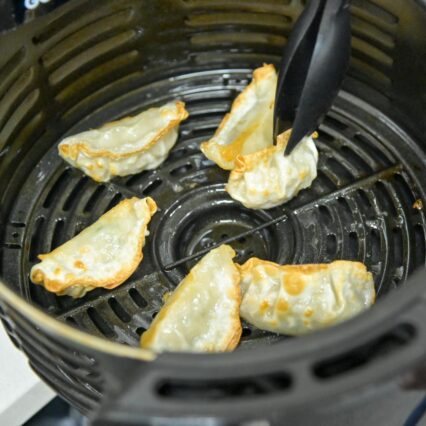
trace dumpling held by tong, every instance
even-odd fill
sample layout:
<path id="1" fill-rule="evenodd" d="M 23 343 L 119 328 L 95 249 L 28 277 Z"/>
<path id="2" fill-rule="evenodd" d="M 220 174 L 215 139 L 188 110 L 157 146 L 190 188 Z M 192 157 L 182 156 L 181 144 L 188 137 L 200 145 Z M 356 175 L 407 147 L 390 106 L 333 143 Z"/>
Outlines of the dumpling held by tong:
<path id="1" fill-rule="evenodd" d="M 273 137 L 273 113 L 275 94 L 277 82 L 277 75 L 273 65 L 265 65 L 253 71 L 253 80 L 238 96 L 234 101 L 230 112 L 223 119 L 218 129 L 210 140 L 201 144 L 201 150 L 207 157 L 223 169 L 230 170 L 234 169 L 236 157 L 241 154 L 249 154 L 263 149 L 272 145 Z"/>
<path id="2" fill-rule="evenodd" d="M 248 208 L 257 209 L 267 209 L 280 205 L 294 197 L 301 190 L 309 187 L 317 175 L 318 152 L 313 141 L 312 137 L 305 137 L 288 156 L 284 156 L 284 152 L 291 130 L 287 130 L 278 137 L 277 145 L 252 154 L 238 156 L 236 160 L 236 167 L 230 174 L 226 189 L 230 196 Z"/>

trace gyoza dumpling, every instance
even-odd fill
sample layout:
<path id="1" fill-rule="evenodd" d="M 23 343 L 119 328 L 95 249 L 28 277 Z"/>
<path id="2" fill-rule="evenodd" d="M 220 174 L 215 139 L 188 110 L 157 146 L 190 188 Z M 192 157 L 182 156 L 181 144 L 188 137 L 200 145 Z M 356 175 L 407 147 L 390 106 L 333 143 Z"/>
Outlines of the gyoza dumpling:
<path id="1" fill-rule="evenodd" d="M 122 201 L 102 216 L 98 220 L 75 237 L 49 253 L 37 256 L 42 262 L 33 266 L 30 277 L 34 283 L 43 285 L 46 289 L 59 295 L 66 295 L 76 298 L 84 296 L 88 292 L 100 286 L 111 290 L 123 283 L 135 270 L 143 258 L 142 249 L 145 243 L 145 237 L 149 234 L 147 226 L 157 209 L 155 201 L 149 197 L 142 199 L 134 197 Z"/>
<path id="2" fill-rule="evenodd" d="M 284 150 L 289 138 L 291 130 L 279 135 L 276 145 L 255 153 L 237 157 L 235 169 L 230 174 L 226 188 L 231 197 L 240 202 L 246 207 L 254 209 L 268 209 L 279 205 L 293 198 L 301 190 L 310 186 L 317 175 L 318 152 L 313 141 L 312 137 L 305 137 L 288 156 L 284 156 Z"/>
<path id="3" fill-rule="evenodd" d="M 358 314 L 372 305 L 375 300 L 375 291 L 373 278 L 371 273 L 367 271 L 365 265 L 359 262 L 345 261 L 335 261 L 329 264 L 295 265 L 286 265 L 282 266 L 275 263 L 253 258 L 240 267 L 243 298 L 240 311 L 241 317 L 258 328 L 274 332 L 291 335 L 299 335 L 330 326 L 348 319 Z"/>
<path id="4" fill-rule="evenodd" d="M 229 246 L 223 245 L 205 255 L 192 269 L 172 294 L 168 296 L 164 305 L 153 321 L 150 327 L 141 337 L 141 346 L 156 351 L 217 352 L 233 350 L 239 342 L 242 330 L 239 314 L 241 300 L 240 277 L 239 271 L 232 260 L 235 255 L 234 250 Z"/>
<path id="5" fill-rule="evenodd" d="M 167 157 L 169 152 L 176 142 L 178 135 L 178 127 L 180 122 L 188 117 L 184 102 L 171 102 L 159 108 L 152 108 L 132 117 L 127 117 L 117 121 L 106 124 L 100 128 L 87 131 L 66 138 L 58 145 L 59 155 L 73 166 L 78 168 L 96 181 L 108 181 L 114 176 L 124 176 L 139 173 L 144 170 L 151 170 L 160 165 Z"/>
<path id="6" fill-rule="evenodd" d="M 271 145 L 273 141 L 273 112 L 277 79 L 277 75 L 273 65 L 265 65 L 253 71 L 253 81 L 237 96 L 232 105 L 231 112 L 226 115 L 212 138 L 207 142 L 201 143 L 201 150 L 207 157 L 223 169 L 233 170 L 236 157 L 240 154 L 249 154 L 263 149 Z"/>

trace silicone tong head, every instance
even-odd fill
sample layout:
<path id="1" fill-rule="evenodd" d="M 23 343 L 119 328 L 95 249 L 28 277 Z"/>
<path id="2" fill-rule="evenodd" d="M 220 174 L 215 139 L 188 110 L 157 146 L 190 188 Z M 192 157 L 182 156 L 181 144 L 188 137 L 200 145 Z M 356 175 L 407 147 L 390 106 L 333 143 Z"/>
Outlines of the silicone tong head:
<path id="1" fill-rule="evenodd" d="M 287 43 L 279 71 L 274 111 L 274 144 L 276 144 L 277 136 L 286 130 L 293 128 L 285 151 L 285 155 L 290 154 L 300 141 L 315 130 L 327 112 L 338 92 L 349 64 L 351 35 L 350 26 L 349 0 L 311 0 L 306 7 L 296 23 Z"/>

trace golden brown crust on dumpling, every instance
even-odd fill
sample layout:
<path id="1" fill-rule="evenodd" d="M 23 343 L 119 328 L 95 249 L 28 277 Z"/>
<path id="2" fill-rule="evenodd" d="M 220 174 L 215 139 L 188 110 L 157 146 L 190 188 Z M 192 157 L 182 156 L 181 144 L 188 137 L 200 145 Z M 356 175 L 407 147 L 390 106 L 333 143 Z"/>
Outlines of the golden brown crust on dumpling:
<path id="1" fill-rule="evenodd" d="M 154 145 L 172 129 L 178 125 L 179 123 L 187 118 L 189 114 L 185 108 L 185 103 L 180 101 L 176 101 L 177 113 L 175 119 L 171 120 L 167 126 L 154 135 L 149 143 L 137 149 L 123 153 L 115 153 L 108 150 L 92 150 L 85 141 L 78 142 L 73 144 L 61 143 L 58 148 L 60 154 L 73 160 L 76 160 L 79 152 L 83 152 L 90 157 L 106 157 L 115 159 L 129 157 L 149 150 Z M 124 123 L 134 118 L 132 117 L 125 117 L 121 119 L 104 124 L 100 129 L 108 128 L 120 123 Z"/>
<path id="2" fill-rule="evenodd" d="M 255 116 L 240 133 L 224 143 L 220 143 L 219 141 L 230 137 L 226 134 L 226 128 L 230 123 L 231 117 L 237 117 L 240 113 L 240 108 L 249 103 L 251 98 L 255 95 L 256 89 L 264 79 L 266 81 L 271 81 L 272 86 L 269 95 L 270 99 L 267 106 L 263 106 L 260 113 L 266 113 L 269 108 L 269 114 L 272 114 L 276 84 L 276 72 L 274 66 L 265 64 L 261 67 L 253 71 L 253 78 L 249 85 L 241 92 L 233 102 L 231 107 L 231 111 L 225 115 L 211 140 L 202 143 L 200 147 L 202 151 L 208 158 L 217 163 L 219 167 L 229 170 L 233 169 L 236 157 L 244 151 L 247 141 L 258 128 L 265 125 L 264 121 L 264 117 Z M 263 142 L 260 146 L 263 147 L 272 144 L 272 135 L 271 138 Z M 232 133 L 232 128 L 227 131 Z M 254 104 L 253 109 L 257 107 Z M 272 124 L 268 122 L 266 125 Z M 254 150 L 250 149 L 251 153 Z"/>
<path id="3" fill-rule="evenodd" d="M 259 328 L 274 332 L 292 335 L 298 335 L 314 331 L 346 320 L 358 314 L 372 305 L 375 300 L 374 280 L 371 274 L 362 263 L 350 261 L 335 261 L 328 264 L 282 265 L 256 258 L 252 258 L 239 268 L 241 275 L 241 284 L 243 295 L 240 311 L 242 318 Z"/>
<path id="4" fill-rule="evenodd" d="M 167 297 L 165 304 L 153 321 L 150 327 L 141 337 L 141 347 L 149 348 L 159 352 L 164 350 L 171 351 L 186 351 L 209 352 L 231 351 L 236 347 L 241 337 L 242 329 L 239 314 L 239 309 L 241 301 L 240 274 L 231 259 L 236 255 L 230 246 L 223 245 L 203 257 L 192 269 L 171 295 Z M 215 277 L 214 272 L 222 267 L 222 270 Z M 221 281 L 217 282 L 220 275 Z"/>
<path id="5" fill-rule="evenodd" d="M 255 257 L 251 258 L 242 265 L 237 265 L 241 271 L 246 271 L 258 265 L 268 266 L 273 269 L 289 271 L 287 272 L 292 273 L 296 273 L 300 272 L 304 274 L 311 274 L 315 273 L 329 269 L 330 263 L 314 264 L 301 264 L 281 265 L 271 261 L 263 260 Z M 359 274 L 365 274 L 365 277 L 372 275 L 367 270 L 365 266 L 362 262 L 342 260 L 336 260 L 331 263 L 334 265 L 339 265 L 344 266 L 349 265 L 353 268 L 359 270 Z"/>
<path id="6" fill-rule="evenodd" d="M 152 216 L 157 211 L 157 206 L 154 200 L 149 197 L 143 200 L 133 197 L 134 198 L 124 200 L 117 205 L 102 216 L 92 225 L 84 230 L 75 237 L 49 253 L 37 256 L 42 262 L 34 266 L 31 271 L 31 281 L 36 284 L 41 284 L 49 291 L 57 293 L 59 295 L 68 294 L 74 297 L 78 297 L 95 288 L 102 287 L 109 289 L 113 289 L 123 283 L 135 270 L 141 261 L 143 257 L 142 249 L 145 241 L 147 226 Z M 80 274 L 69 272 L 65 274 L 61 274 L 63 268 L 68 269 L 70 266 L 84 272 L 91 272 L 96 269 L 96 265 L 92 265 L 92 270 L 88 271 L 88 267 L 85 261 L 87 249 L 81 248 L 79 254 L 78 259 L 71 261 L 67 261 L 63 254 L 70 242 L 77 239 L 84 233 L 87 235 L 91 228 L 97 224 L 102 223 L 114 225 L 114 221 L 121 220 L 122 215 L 130 212 L 139 202 L 146 202 L 147 214 L 140 226 L 137 243 L 134 253 L 129 253 L 132 257 L 126 266 L 116 271 L 113 275 L 109 276 L 105 279 L 96 279 L 92 277 L 85 277 Z M 44 260 L 53 263 L 48 267 L 44 267 Z M 90 240 L 84 244 L 90 245 Z M 56 275 L 62 278 L 55 278 Z M 63 260 L 64 265 L 60 264 Z"/>
<path id="7" fill-rule="evenodd" d="M 262 159 L 266 158 L 275 152 L 283 150 L 287 144 L 291 133 L 291 128 L 278 136 L 277 140 L 277 144 L 256 152 L 250 154 L 244 155 L 237 155 L 235 162 L 235 168 L 231 171 L 234 176 L 242 174 L 253 169 Z"/>
<path id="8" fill-rule="evenodd" d="M 285 203 L 297 195 L 299 191 L 310 186 L 317 174 L 318 153 L 312 138 L 307 137 L 302 140 L 290 155 L 284 157 L 284 151 L 290 137 L 291 129 L 278 136 L 277 145 L 268 147 L 246 155 L 238 155 L 235 161 L 235 167 L 231 172 L 226 186 L 226 190 L 232 198 L 242 203 L 245 207 L 255 209 L 269 209 Z"/>

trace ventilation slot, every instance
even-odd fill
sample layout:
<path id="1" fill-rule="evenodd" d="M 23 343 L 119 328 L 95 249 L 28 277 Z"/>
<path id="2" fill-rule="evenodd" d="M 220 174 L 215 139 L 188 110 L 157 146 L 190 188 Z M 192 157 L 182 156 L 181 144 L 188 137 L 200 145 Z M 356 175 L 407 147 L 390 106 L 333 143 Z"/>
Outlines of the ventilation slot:
<path id="1" fill-rule="evenodd" d="M 192 165 L 189 163 L 186 164 L 181 166 L 180 166 L 170 171 L 170 175 L 176 177 L 182 176 L 186 174 L 190 171 L 192 170 Z"/>
<path id="2" fill-rule="evenodd" d="M 381 71 L 370 65 L 366 62 L 361 59 L 356 57 L 353 55 L 350 59 L 350 67 L 348 71 L 348 75 L 352 76 L 368 85 L 383 95 L 383 96 L 388 97 L 387 92 L 391 84 L 391 80 L 389 76 Z"/>
<path id="3" fill-rule="evenodd" d="M 328 208 L 322 205 L 320 205 L 318 210 L 320 215 L 320 218 L 322 225 L 326 226 L 330 226 L 333 222 L 333 220 L 330 212 Z"/>
<path id="4" fill-rule="evenodd" d="M 380 255 L 381 248 L 380 241 L 381 243 L 380 234 L 376 229 L 372 229 L 370 230 L 371 250 L 371 262 L 373 265 L 377 264 L 380 260 L 381 256 Z"/>
<path id="5" fill-rule="evenodd" d="M 0 107 L 0 129 L 6 123 L 14 111 L 21 105 L 24 100 L 25 96 L 27 96 L 29 87 L 32 83 L 34 74 L 33 69 L 29 69 L 17 76 L 16 80 L 11 86 L 1 100 Z"/>
<path id="6" fill-rule="evenodd" d="M 395 267 L 399 267 L 399 266 L 403 265 L 403 252 L 404 248 L 402 232 L 400 228 L 394 228 L 392 232 L 393 234 L 393 240 L 394 256 L 393 263 Z"/>
<path id="7" fill-rule="evenodd" d="M 380 49 L 392 50 L 395 46 L 395 38 L 390 34 L 380 29 L 376 26 L 361 18 L 357 16 L 352 15 L 351 20 L 351 24 L 352 34 L 369 43 L 370 43 Z"/>
<path id="8" fill-rule="evenodd" d="M 238 32 L 227 32 L 223 31 L 217 32 L 205 32 L 191 36 L 190 40 L 192 44 L 205 47 L 214 46 L 221 46 L 234 45 L 240 43 L 245 46 L 248 44 L 259 44 L 264 45 L 264 49 L 273 53 L 276 49 L 269 47 L 274 45 L 276 48 L 280 48 L 286 43 L 286 38 L 282 36 L 268 33 L 254 33 L 242 31 Z"/>
<path id="9" fill-rule="evenodd" d="M 129 186 L 138 185 L 145 179 L 149 172 L 147 171 L 143 171 L 129 178 L 126 182 L 126 186 Z M 169 160 L 170 158 L 170 154 L 168 158 Z"/>
<path id="10" fill-rule="evenodd" d="M 33 234 L 31 240 L 29 255 L 29 262 L 33 262 L 37 261 L 37 256 L 43 252 L 42 247 L 42 243 L 41 241 L 43 233 L 43 226 L 45 219 L 44 217 L 38 217 L 35 222 Z"/>
<path id="11" fill-rule="evenodd" d="M 118 28 L 124 24 L 129 20 L 131 13 L 131 8 L 111 15 L 107 16 L 89 24 L 58 43 L 47 52 L 42 58 L 43 65 L 48 68 L 49 68 L 61 62 L 63 62 L 66 57 L 74 56 L 80 51 L 102 39 L 107 38 L 111 33 L 113 31 L 117 32 Z"/>
<path id="12" fill-rule="evenodd" d="M 177 148 L 177 149 L 171 152 L 167 158 L 168 162 L 173 162 L 181 158 L 186 156 L 188 152 L 187 151 L 186 149 L 182 148 Z"/>
<path id="13" fill-rule="evenodd" d="M 19 244 L 11 243 L 3 242 L 5 243 L 0 243 L 0 244 L 6 248 L 11 249 L 22 249 L 22 246 Z"/>
<path id="14" fill-rule="evenodd" d="M 414 267 L 425 266 L 425 249 L 426 251 L 425 243 L 425 235 L 424 231 L 423 226 L 418 224 L 414 226 L 415 249 L 416 248 L 413 252 L 414 259 L 415 259 L 414 263 Z"/>
<path id="15" fill-rule="evenodd" d="M 30 113 L 35 114 L 34 106 L 40 95 L 40 91 L 37 89 L 29 93 L 19 104 L 13 111 L 9 119 L 5 124 L 0 134 L 0 140 L 7 140 L 13 136 L 19 134 L 20 131 L 22 133 L 15 138 L 19 140 L 19 145 L 23 145 L 23 143 L 26 139 L 24 135 L 29 123 L 32 132 L 34 132 L 34 127 L 37 127 L 43 117 L 43 113 L 38 113 L 32 118 L 29 117 Z M 17 144 L 14 144 L 12 148 L 19 152 Z M 26 147 L 26 151 L 30 148 Z M 26 137 L 29 137 L 27 133 Z"/>
<path id="16" fill-rule="evenodd" d="M 96 206 L 97 204 L 101 199 L 104 194 L 105 189 L 106 189 L 104 185 L 100 185 L 98 186 L 97 186 L 94 192 L 93 192 L 83 210 L 84 213 L 88 213 L 92 211 Z"/>
<path id="17" fill-rule="evenodd" d="M 368 138 L 361 133 L 357 132 L 353 137 L 355 144 L 359 146 L 361 150 L 369 154 L 376 162 L 381 163 L 385 166 L 391 165 L 390 156 L 385 149 L 380 143 L 379 141 L 373 138 Z"/>
<path id="18" fill-rule="evenodd" d="M 147 329 L 143 327 L 138 327 L 136 330 L 136 332 L 140 337 Z"/>
<path id="19" fill-rule="evenodd" d="M 138 52 L 134 50 L 120 55 L 114 55 L 114 58 L 106 62 L 97 65 L 96 67 L 90 66 L 90 69 L 79 69 L 75 72 L 79 75 L 59 93 L 54 99 L 60 103 L 64 103 L 70 101 L 69 103 L 71 110 L 66 113 L 67 118 L 73 113 L 81 113 L 81 107 L 94 109 L 94 105 L 104 106 L 108 100 L 107 95 L 111 95 L 113 89 L 121 77 L 126 76 L 130 73 L 130 69 L 133 65 L 138 57 Z"/>
<path id="20" fill-rule="evenodd" d="M 293 0 L 280 0 L 279 5 L 278 5 L 276 0 L 267 0 L 247 2 L 248 1 L 238 2 L 230 2 L 226 0 L 181 0 L 188 8 L 206 9 L 210 11 L 217 9 L 222 10 L 257 12 L 261 11 L 258 15 L 260 20 L 264 13 L 277 13 L 285 15 L 287 11 L 286 5 L 290 4 Z"/>
<path id="21" fill-rule="evenodd" d="M 113 51 L 115 51 L 121 46 L 128 43 L 134 38 L 135 34 L 134 30 L 130 30 L 109 38 L 89 48 L 85 51 L 78 55 L 73 57 L 72 59 L 50 74 L 49 81 L 54 87 L 65 78 L 77 72 L 81 73 L 85 67 L 87 73 L 87 66 L 96 60 L 100 60 L 107 55 L 111 55 Z"/>
<path id="22" fill-rule="evenodd" d="M 391 217 L 397 217 L 398 213 L 393 200 L 391 196 L 388 191 L 386 184 L 382 182 L 378 182 L 375 186 L 375 194 L 379 200 L 381 206 L 381 210 L 386 213 Z"/>
<path id="23" fill-rule="evenodd" d="M 157 391 L 160 396 L 165 398 L 176 399 L 213 400 L 217 400 L 248 397 L 253 396 L 261 396 L 273 394 L 289 390 L 292 382 L 289 374 L 280 372 L 275 374 L 243 379 L 223 380 L 205 380 L 201 381 L 179 380 L 170 380 L 159 385 Z"/>
<path id="24" fill-rule="evenodd" d="M 105 211 L 106 212 L 108 211 L 117 205 L 121 200 L 123 196 L 121 196 L 123 195 L 118 193 L 117 195 L 116 193 L 109 203 Z"/>
<path id="25" fill-rule="evenodd" d="M 94 21 L 90 14 L 91 11 L 96 8 L 100 9 L 100 4 L 87 0 L 79 4 L 80 7 L 76 7 L 72 9 L 67 13 L 60 16 L 56 19 L 54 19 L 42 27 L 42 30 L 35 35 L 32 40 L 34 44 L 39 44 L 54 38 L 62 38 L 66 36 L 66 32 L 72 32 L 86 24 Z M 84 15 L 80 12 L 84 8 Z M 99 17 L 99 12 L 97 12 L 97 16 Z"/>
<path id="26" fill-rule="evenodd" d="M 25 50 L 22 48 L 17 52 L 2 66 L 0 76 L 0 97 L 8 90 L 14 79 L 15 79 L 20 75 L 21 71 L 20 66 L 24 57 Z"/>
<path id="27" fill-rule="evenodd" d="M 78 324 L 74 317 L 70 316 L 66 317 L 66 322 L 70 325 L 78 328 Z"/>
<path id="28" fill-rule="evenodd" d="M 148 195 L 155 191 L 155 190 L 161 186 L 162 182 L 162 180 L 160 179 L 156 179 L 145 187 L 143 191 L 144 196 L 145 195 Z"/>
<path id="29" fill-rule="evenodd" d="M 348 248 L 349 258 L 352 259 L 357 259 L 358 257 L 358 236 L 356 232 L 350 232 L 348 238 L 348 242 L 349 246 Z"/>
<path id="30" fill-rule="evenodd" d="M 44 204 L 43 202 L 43 207 L 47 209 L 51 207 L 54 201 L 56 201 L 64 192 L 67 186 L 71 179 L 70 174 L 70 170 L 66 169 L 57 179 L 51 188 L 45 199 Z"/>
<path id="31" fill-rule="evenodd" d="M 362 209 L 366 219 L 375 219 L 377 215 L 373 207 L 372 207 L 368 193 L 364 190 L 360 188 L 357 192 L 357 194 L 360 200 L 359 205 L 362 206 Z"/>
<path id="32" fill-rule="evenodd" d="M 102 108 L 107 108 L 110 102 L 114 103 L 124 90 L 130 95 L 130 92 L 139 85 L 140 88 L 140 78 L 142 73 L 139 71 L 133 73 L 127 68 L 119 67 L 119 71 L 109 75 L 105 74 L 101 65 L 97 72 L 102 71 L 102 79 L 96 77 L 92 80 L 93 84 L 89 91 L 85 86 L 88 82 L 83 74 L 81 78 L 73 80 L 61 93 L 57 99 L 61 101 L 67 100 L 72 98 L 68 105 L 69 109 L 62 116 L 63 120 L 71 126 L 78 122 L 83 118 L 82 111 L 89 110 L 99 112 Z M 95 74 L 95 69 L 86 74 L 90 76 Z M 120 57 L 118 57 L 109 63 L 117 61 L 120 63 Z M 121 56 L 133 56 L 132 52 Z M 96 123 L 95 127 L 98 127 L 100 123 Z"/>
<path id="33" fill-rule="evenodd" d="M 328 171 L 324 171 L 319 168 L 318 171 L 318 175 L 316 180 L 314 180 L 314 186 L 317 180 L 320 182 L 320 187 L 324 187 L 328 189 L 327 193 L 328 192 L 330 192 L 336 189 L 336 183 L 328 173 Z"/>
<path id="34" fill-rule="evenodd" d="M 381 358 L 383 358 L 405 347 L 416 335 L 414 327 L 409 324 L 400 324 L 391 331 L 372 341 L 351 351 L 326 360 L 321 362 L 317 363 L 313 370 L 315 375 L 321 379 L 330 379 L 355 370 Z"/>
<path id="35" fill-rule="evenodd" d="M 131 317 L 116 299 L 112 297 L 112 298 L 108 299 L 108 303 L 111 308 L 115 314 L 121 321 L 126 323 L 130 322 L 131 318 Z"/>
<path id="36" fill-rule="evenodd" d="M 109 338 L 113 338 L 115 335 L 114 331 L 113 331 L 107 323 L 101 316 L 97 311 L 97 310 L 92 307 L 91 307 L 87 309 L 87 313 L 93 323 L 96 327 L 105 337 Z"/>
<path id="37" fill-rule="evenodd" d="M 371 1 L 354 0 L 352 4 L 351 12 L 355 14 L 362 17 L 385 28 L 394 25 L 398 23 L 398 17 L 393 14 L 389 11 Z"/>
<path id="38" fill-rule="evenodd" d="M 23 228 L 27 225 L 24 223 L 19 222 L 11 221 L 10 224 L 12 227 L 19 228 Z"/>
<path id="39" fill-rule="evenodd" d="M 129 290 L 129 294 L 133 301 L 138 307 L 145 308 L 148 304 L 147 302 L 134 287 Z"/>
<path id="40" fill-rule="evenodd" d="M 292 21 L 290 16 L 271 14 L 262 14 L 260 18 L 259 13 L 243 13 L 235 12 L 231 14 L 229 13 L 221 13 L 211 12 L 209 13 L 202 13 L 190 15 L 185 21 L 185 24 L 189 27 L 195 27 L 202 28 L 218 26 L 233 26 L 238 25 L 238 27 L 246 26 L 255 27 L 267 27 L 273 31 L 285 29 L 289 29 L 288 23 Z"/>
<path id="41" fill-rule="evenodd" d="M 364 171 L 368 173 L 372 173 L 373 171 L 372 167 L 368 164 L 357 154 L 350 148 L 347 146 L 341 146 L 341 151 L 344 156 L 351 164 L 355 166 L 358 171 Z"/>
<path id="42" fill-rule="evenodd" d="M 350 172 L 338 161 L 334 158 L 330 158 L 327 160 L 327 164 L 331 171 L 338 177 L 342 184 L 343 183 L 347 183 L 351 182 L 355 179 L 354 178 Z"/>
<path id="43" fill-rule="evenodd" d="M 395 185 L 398 190 L 398 194 L 400 198 L 402 198 L 404 204 L 408 206 L 412 206 L 414 204 L 415 198 L 410 188 L 411 185 L 408 184 L 406 179 L 405 178 L 405 177 L 400 174 L 396 174 L 394 177 L 395 181 Z"/>
<path id="44" fill-rule="evenodd" d="M 338 206 L 344 211 L 347 216 L 351 217 L 353 216 L 353 212 L 350 205 L 349 204 L 348 199 L 347 199 L 343 197 L 339 197 L 337 200 Z"/>
<path id="45" fill-rule="evenodd" d="M 347 129 L 348 127 L 347 125 L 337 118 L 330 116 L 332 115 L 327 115 L 324 124 L 329 126 L 337 130 L 343 131 Z"/>
<path id="46" fill-rule="evenodd" d="M 358 37 L 353 36 L 351 41 L 352 49 L 352 54 L 360 58 L 360 59 L 368 61 L 370 63 L 375 62 L 382 71 L 385 71 L 391 67 L 394 60 L 388 55 L 379 49 L 364 41 L 357 38 Z"/>
<path id="47" fill-rule="evenodd" d="M 335 235 L 333 234 L 328 234 L 326 240 L 326 249 L 327 253 L 331 256 L 336 254 L 337 248 L 337 240 Z"/>
<path id="48" fill-rule="evenodd" d="M 326 144 L 326 145 L 330 145 L 334 143 L 335 141 L 335 139 L 333 135 L 332 135 L 328 132 L 330 129 L 326 127 L 324 129 L 324 124 L 321 124 L 320 127 L 318 134 L 318 138 L 317 140 L 322 142 Z M 327 115 L 326 119 L 329 118 Z"/>
<path id="49" fill-rule="evenodd" d="M 63 206 L 63 210 L 66 211 L 70 210 L 74 204 L 75 204 L 78 199 L 78 194 L 83 193 L 84 193 L 87 188 L 87 185 L 90 184 L 90 180 L 85 176 L 84 177 L 77 182 L 76 182 L 74 187 L 67 198 Z"/>
<path id="50" fill-rule="evenodd" d="M 61 245 L 64 239 L 64 235 L 63 234 L 65 226 L 65 224 L 64 220 L 60 219 L 58 219 L 55 225 L 52 238 L 51 246 L 51 250 L 55 249 L 56 248 Z"/>
<path id="51" fill-rule="evenodd" d="M 243 327 L 242 332 L 242 338 L 248 337 L 252 334 L 252 330 L 248 327 Z"/>

